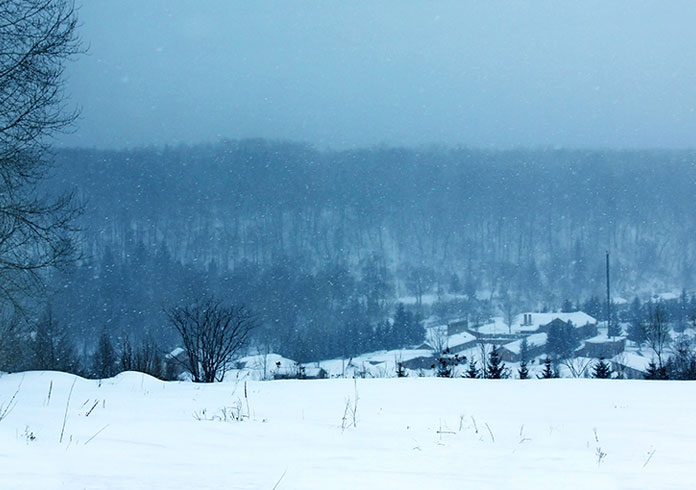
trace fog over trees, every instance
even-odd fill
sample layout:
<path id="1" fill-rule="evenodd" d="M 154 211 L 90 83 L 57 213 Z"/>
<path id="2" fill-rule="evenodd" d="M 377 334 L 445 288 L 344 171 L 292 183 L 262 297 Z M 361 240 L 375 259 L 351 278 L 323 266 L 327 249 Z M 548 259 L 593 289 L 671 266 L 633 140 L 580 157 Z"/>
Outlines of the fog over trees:
<path id="1" fill-rule="evenodd" d="M 173 346 L 175 339 L 161 309 L 212 295 L 247 304 L 263 321 L 263 338 L 281 352 L 302 360 L 356 354 L 366 350 L 407 343 L 408 336 L 390 334 L 398 297 L 415 297 L 413 312 L 421 315 L 439 307 L 444 314 L 529 310 L 583 304 L 590 314 L 603 318 L 604 252 L 611 250 L 614 290 L 629 298 L 663 288 L 693 288 L 694 244 L 689 240 L 696 224 L 688 209 L 696 176 L 695 153 L 686 151 L 586 151 L 552 150 L 487 151 L 449 148 L 408 149 L 379 147 L 350 151 L 319 151 L 308 145 L 245 139 L 214 144 L 119 151 L 65 150 L 58 153 L 55 175 L 48 185 L 78 188 L 87 209 L 80 224 L 84 259 L 52 277 L 54 315 L 80 332 L 88 350 L 103 327 L 116 336 L 152 335 Z M 462 300 L 425 307 L 418 304 L 425 294 L 442 297 L 444 293 L 459 294 Z"/>

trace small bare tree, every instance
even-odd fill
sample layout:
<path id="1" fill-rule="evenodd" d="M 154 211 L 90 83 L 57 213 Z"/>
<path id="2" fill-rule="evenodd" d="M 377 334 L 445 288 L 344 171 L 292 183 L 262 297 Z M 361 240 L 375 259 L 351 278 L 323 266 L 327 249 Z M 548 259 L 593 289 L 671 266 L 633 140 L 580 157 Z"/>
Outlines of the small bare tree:
<path id="1" fill-rule="evenodd" d="M 645 326 L 646 341 L 657 358 L 659 368 L 664 367 L 662 356 L 663 352 L 669 345 L 671 341 L 670 329 L 667 320 L 663 303 L 649 304 L 649 315 L 647 323 Z"/>
<path id="2" fill-rule="evenodd" d="M 218 300 L 206 300 L 190 306 L 171 308 L 165 311 L 170 321 L 181 337 L 186 356 L 185 366 L 190 372 L 195 382 L 204 382 L 208 383 L 222 380 L 230 362 L 234 357 L 246 344 L 252 331 L 257 325 L 255 317 L 243 306 L 225 306 Z"/>
<path id="3" fill-rule="evenodd" d="M 584 358 L 579 357 L 575 358 L 568 358 L 561 361 L 560 364 L 561 364 L 568 368 L 570 373 L 573 378 L 577 378 L 586 377 L 589 368 L 593 361 L 591 358 Z"/>

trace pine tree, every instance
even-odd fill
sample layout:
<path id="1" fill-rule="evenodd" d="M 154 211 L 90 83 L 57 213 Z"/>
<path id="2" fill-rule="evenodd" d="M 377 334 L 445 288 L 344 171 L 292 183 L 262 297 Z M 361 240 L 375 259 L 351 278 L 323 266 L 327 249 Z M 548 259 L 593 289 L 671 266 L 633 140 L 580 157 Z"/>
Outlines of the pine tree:
<path id="1" fill-rule="evenodd" d="M 645 380 L 665 380 L 669 379 L 666 368 L 664 366 L 660 366 L 653 360 L 651 360 L 644 376 Z"/>
<path id="2" fill-rule="evenodd" d="M 561 310 L 561 311 L 565 313 L 577 311 L 577 310 L 573 305 L 573 304 L 569 299 L 565 299 L 562 305 Z"/>
<path id="3" fill-rule="evenodd" d="M 449 348 L 446 348 L 438 358 L 436 364 L 431 367 L 436 368 L 436 377 L 453 377 L 456 366 L 466 361 L 466 357 L 461 357 L 457 354 L 452 355 Z"/>
<path id="4" fill-rule="evenodd" d="M 627 328 L 627 335 L 628 339 L 639 344 L 646 342 L 646 330 L 644 322 L 645 313 L 640 299 L 636 296 L 630 305 L 627 313 L 629 324 Z"/>
<path id="5" fill-rule="evenodd" d="M 529 372 L 528 370 L 526 361 L 521 361 L 520 363 L 520 367 L 518 370 L 519 379 L 525 380 L 524 379 L 529 379 Z"/>
<path id="6" fill-rule="evenodd" d="M 526 337 L 521 341 L 520 350 L 520 368 L 518 369 L 519 379 L 529 379 L 529 372 L 527 366 L 529 358 L 529 347 L 527 338 Z"/>
<path id="7" fill-rule="evenodd" d="M 599 362 L 597 362 L 593 368 L 592 375 L 593 378 L 603 379 L 607 379 L 611 378 L 612 372 L 610 365 L 606 362 L 605 362 L 604 358 L 600 358 Z"/>
<path id="8" fill-rule="evenodd" d="M 491 353 L 490 353 L 486 371 L 486 377 L 490 379 L 502 379 L 509 378 L 509 371 L 505 365 L 502 361 L 499 354 L 498 349 L 494 348 Z"/>
<path id="9" fill-rule="evenodd" d="M 472 379 L 476 379 L 481 377 L 481 374 L 479 369 L 478 369 L 476 360 L 472 358 L 469 363 L 467 370 L 464 374 L 464 377 Z"/>
<path id="10" fill-rule="evenodd" d="M 547 357 L 544 362 L 544 369 L 541 374 L 537 376 L 539 379 L 543 379 L 558 378 L 559 376 L 557 371 L 553 368 L 551 359 Z"/>

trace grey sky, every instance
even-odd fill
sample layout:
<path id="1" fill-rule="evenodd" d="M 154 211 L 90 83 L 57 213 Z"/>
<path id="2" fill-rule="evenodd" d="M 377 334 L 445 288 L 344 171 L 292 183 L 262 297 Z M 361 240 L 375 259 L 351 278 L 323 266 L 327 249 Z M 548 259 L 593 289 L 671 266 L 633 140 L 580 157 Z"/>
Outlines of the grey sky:
<path id="1" fill-rule="evenodd" d="M 486 147 L 549 146 L 634 148 L 696 147 L 696 1 L 588 1 L 364 1 L 84 0 L 80 10 L 82 36 L 90 51 L 68 68 L 68 90 L 83 112 L 75 132 L 60 138 L 61 144 L 107 148 L 252 137 L 307 141 L 319 147 L 345 148 L 375 144 L 414 145 L 437 143 Z"/>

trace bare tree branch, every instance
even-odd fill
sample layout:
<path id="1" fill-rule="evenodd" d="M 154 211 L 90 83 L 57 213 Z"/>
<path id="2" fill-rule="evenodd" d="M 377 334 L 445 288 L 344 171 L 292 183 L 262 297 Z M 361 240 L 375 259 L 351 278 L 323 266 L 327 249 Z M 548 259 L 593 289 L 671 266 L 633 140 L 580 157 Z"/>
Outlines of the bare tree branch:
<path id="1" fill-rule="evenodd" d="M 42 272 L 47 268 L 62 265 L 76 258 L 73 224 L 81 209 L 71 194 L 55 197 L 42 196 L 37 190 L 49 167 L 49 139 L 59 131 L 67 129 L 76 117 L 76 111 L 66 109 L 63 72 L 65 62 L 81 52 L 81 45 L 76 33 L 77 19 L 73 2 L 69 0 L 14 0 L 0 3 L 0 306 L 9 306 L 19 311 L 26 296 L 39 290 L 43 284 Z"/>
<path id="2" fill-rule="evenodd" d="M 171 323 L 180 335 L 186 356 L 185 364 L 195 382 L 207 382 L 222 381 L 229 364 L 246 344 L 252 331 L 256 328 L 257 324 L 255 317 L 243 306 L 225 306 L 218 300 L 206 300 L 191 306 L 170 308 L 166 313 Z"/>

